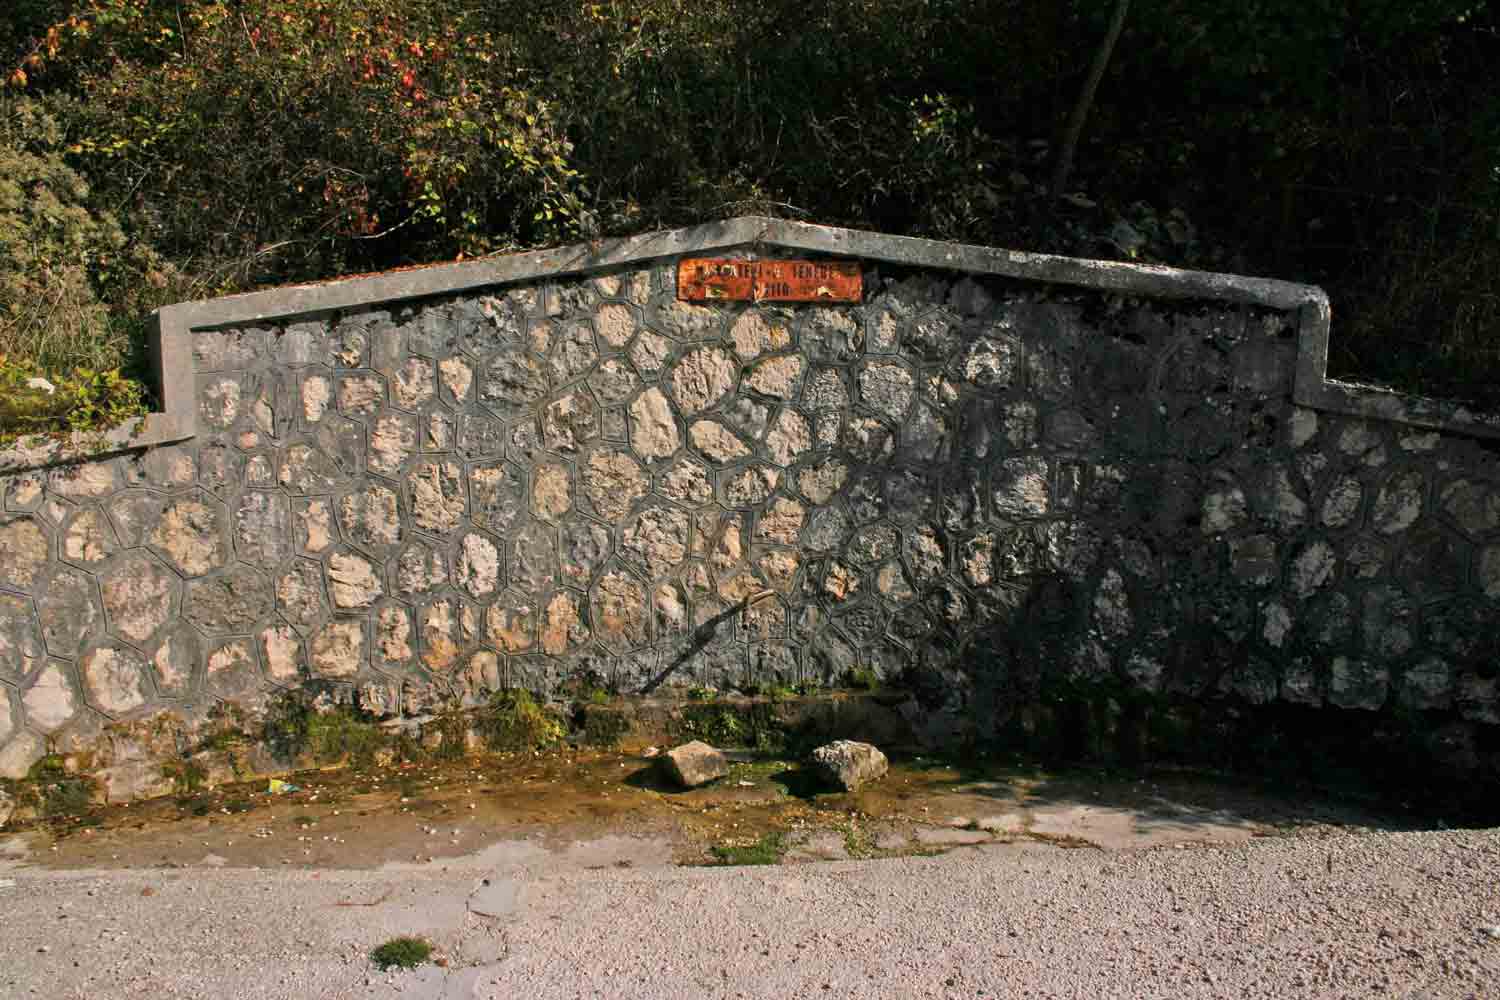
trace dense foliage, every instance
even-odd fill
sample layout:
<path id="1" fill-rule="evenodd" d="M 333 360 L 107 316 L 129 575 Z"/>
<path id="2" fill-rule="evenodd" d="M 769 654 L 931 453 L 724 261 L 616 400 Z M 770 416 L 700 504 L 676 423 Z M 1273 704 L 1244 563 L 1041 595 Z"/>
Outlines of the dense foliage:
<path id="1" fill-rule="evenodd" d="M 1111 12 L 1109 4 L 965 0 L 694 1 L 582 2 L 411 0 L 14 0 L 0 39 L 8 76 L 0 116 L 0 353 L 99 369 L 124 363 L 135 317 L 157 301 L 757 212 L 1008 246 L 1264 273 L 1325 284 L 1336 298 L 1335 368 L 1432 393 L 1482 395 L 1500 372 L 1500 89 L 1493 84 L 1497 15 L 1466 0 L 1260 0 L 1238 4 L 1164 0 L 1133 5 L 1086 125 L 1067 192 L 1046 191 L 1059 138 Z"/>

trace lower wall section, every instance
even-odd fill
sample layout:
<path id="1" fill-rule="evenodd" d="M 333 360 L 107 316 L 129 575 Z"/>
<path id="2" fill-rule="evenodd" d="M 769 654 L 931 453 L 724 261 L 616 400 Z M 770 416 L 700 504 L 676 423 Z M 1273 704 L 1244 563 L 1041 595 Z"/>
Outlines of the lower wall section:
<path id="1" fill-rule="evenodd" d="M 0 776 L 15 780 L 58 766 L 94 776 L 111 798 L 165 790 L 229 719 L 254 743 L 290 692 L 317 693 L 403 733 L 515 689 L 565 701 L 582 688 L 635 698 L 879 686 L 900 691 L 902 740 L 928 746 L 1005 743 L 1044 729 L 1175 756 L 1182 747 L 1150 720 L 1191 719 L 1206 759 L 1236 718 L 1294 730 L 1367 731 L 1383 746 L 1421 747 L 1444 782 L 1494 782 L 1500 604 L 1500 470 L 1494 450 L 1465 435 L 1317 412 L 1292 403 L 1297 313 L 1217 302 L 1169 303 L 864 262 L 864 301 L 841 306 L 678 302 L 672 260 L 657 265 L 201 329 L 192 336 L 198 435 L 188 442 L 0 478 Z M 260 743 L 240 755 L 257 771 L 290 766 L 286 755 Z"/>

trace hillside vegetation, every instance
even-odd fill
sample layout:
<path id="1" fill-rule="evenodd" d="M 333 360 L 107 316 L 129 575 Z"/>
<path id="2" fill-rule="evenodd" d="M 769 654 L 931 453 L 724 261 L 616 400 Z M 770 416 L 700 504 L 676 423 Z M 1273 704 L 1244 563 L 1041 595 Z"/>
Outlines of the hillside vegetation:
<path id="1" fill-rule="evenodd" d="M 130 370 L 139 358 L 144 316 L 167 301 L 754 213 L 1012 247 L 1263 274 L 1323 284 L 1335 298 L 1334 372 L 1500 406 L 1500 89 L 1494 82 L 1500 35 L 1494 10 L 1464 1 L 1139 0 L 1125 12 L 1062 191 L 1048 191 L 1079 95 L 1117 8 L 1113 3 L 927 0 L 545 2 L 530 0 L 11 0 L 0 34 L 0 366 L 30 374 Z"/>

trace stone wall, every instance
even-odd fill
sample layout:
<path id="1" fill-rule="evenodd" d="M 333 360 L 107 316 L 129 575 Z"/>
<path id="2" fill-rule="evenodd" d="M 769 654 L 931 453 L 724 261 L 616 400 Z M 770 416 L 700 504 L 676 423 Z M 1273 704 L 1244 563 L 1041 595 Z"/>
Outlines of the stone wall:
<path id="1" fill-rule="evenodd" d="M 945 247 L 882 255 L 879 242 L 863 258 L 866 294 L 860 305 L 692 305 L 676 300 L 674 253 L 634 250 L 629 260 L 488 284 L 468 271 L 452 293 L 402 296 L 354 282 L 218 302 L 190 326 L 190 372 L 167 373 L 179 395 L 192 379 L 193 437 L 104 458 L 9 472 L 0 484 L 0 776 L 20 778 L 49 750 L 72 755 L 116 796 L 164 788 L 159 762 L 226 705 L 253 716 L 280 690 L 312 687 L 382 717 L 421 717 L 443 703 L 475 703 L 507 685 L 551 694 L 580 679 L 632 695 L 692 686 L 743 690 L 877 678 L 909 685 L 908 722 L 932 743 L 986 736 L 1008 722 L 1019 691 L 1040 676 L 1245 706 L 1284 704 L 1362 713 L 1413 713 L 1472 751 L 1499 722 L 1500 462 L 1485 435 L 1302 407 L 1293 400 L 1306 348 L 1307 303 L 1271 307 L 1201 275 L 1173 286 L 1160 270 L 1141 269 L 1142 295 L 1110 282 L 1018 280 L 1015 270 L 954 265 Z M 180 728 L 166 745 L 142 735 L 163 717 Z M 739 254 L 790 254 L 764 239 Z"/>

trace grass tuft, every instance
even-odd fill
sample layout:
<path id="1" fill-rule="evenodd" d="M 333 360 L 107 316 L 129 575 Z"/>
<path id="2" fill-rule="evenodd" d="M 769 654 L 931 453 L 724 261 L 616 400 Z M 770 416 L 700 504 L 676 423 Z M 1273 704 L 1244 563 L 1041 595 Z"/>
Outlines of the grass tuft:
<path id="1" fill-rule="evenodd" d="M 383 970 L 394 968 L 412 969 L 424 963 L 430 958 L 433 949 L 431 944 L 424 939 L 417 937 L 404 936 L 391 939 L 373 950 L 370 957 Z"/>

